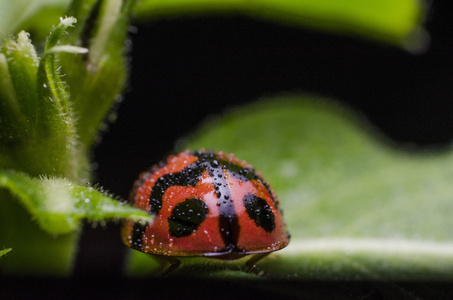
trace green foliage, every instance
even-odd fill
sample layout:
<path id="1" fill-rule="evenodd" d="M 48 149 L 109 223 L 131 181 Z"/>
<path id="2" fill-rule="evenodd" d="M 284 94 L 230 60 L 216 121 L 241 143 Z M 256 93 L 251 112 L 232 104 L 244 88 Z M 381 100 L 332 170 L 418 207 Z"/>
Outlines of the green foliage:
<path id="1" fill-rule="evenodd" d="M 427 35 L 421 27 L 425 13 L 424 2 L 417 0 L 370 0 L 366 1 L 356 0 L 319 0 L 315 1 L 307 0 L 262 0 L 258 1 L 236 0 L 167 0 L 163 1 L 143 0 L 139 2 L 136 10 L 139 18 L 147 19 L 151 17 L 184 14 L 218 13 L 231 12 L 240 13 L 255 18 L 260 18 L 279 21 L 285 24 L 300 25 L 321 30 L 352 35 L 359 35 L 366 38 L 391 43 L 412 51 L 426 47 Z"/>
<path id="2" fill-rule="evenodd" d="M 168 16 L 179 16 L 185 14 L 231 13 L 242 14 L 250 17 L 276 21 L 286 24 L 301 26 L 338 33 L 359 36 L 396 45 L 412 51 L 416 51 L 425 47 L 428 40 L 427 34 L 422 27 L 426 13 L 424 2 L 420 0 L 371 0 L 367 1 L 355 0 L 320 0 L 316 1 L 302 0 L 263 0 L 257 1 L 235 0 L 140 0 L 134 10 L 138 19 L 143 22 L 157 17 Z M 0 36 L 12 33 L 17 33 L 20 29 L 31 31 L 34 36 L 40 39 L 46 36 L 51 27 L 64 15 L 65 9 L 70 2 L 69 0 L 35 0 L 30 3 L 26 0 L 0 0 Z M 97 1 L 93 0 L 73 1 L 71 7 L 83 15 L 78 16 L 71 10 L 67 15 L 75 16 L 78 20 L 80 16 L 86 17 L 90 10 Z M 116 6 L 115 1 L 103 1 L 103 8 Z M 107 41 L 108 34 L 103 37 Z M 124 31 L 115 31 L 121 34 Z"/>
<path id="3" fill-rule="evenodd" d="M 42 174 L 66 176 L 74 179 L 87 176 L 88 168 L 87 163 L 80 158 L 85 154 L 78 143 L 74 126 L 74 119 L 65 85 L 61 79 L 57 62 L 59 52 L 68 51 L 73 55 L 86 51 L 86 49 L 58 43 L 67 28 L 77 21 L 73 18 L 65 18 L 55 29 L 51 34 L 47 43 L 43 57 L 39 60 L 37 54 L 26 33 L 22 31 L 18 36 L 17 40 L 11 39 L 7 40 L 0 51 L 0 64 L 2 61 L 2 76 L 10 80 L 4 82 L 4 92 L 1 104 L 2 108 L 1 112 L 2 124 L 0 135 L 5 164 L 4 168 L 13 166 L 34 176 Z"/>
<path id="4" fill-rule="evenodd" d="M 453 208 L 450 178 L 453 174 L 453 155 L 452 151 L 439 153 L 413 153 L 394 148 L 379 137 L 365 122 L 349 111 L 322 99 L 315 99 L 306 96 L 274 98 L 237 109 L 205 125 L 193 136 L 182 142 L 179 150 L 205 148 L 230 152 L 252 164 L 274 188 L 279 198 L 289 230 L 292 236 L 289 246 L 259 263 L 259 267 L 275 278 L 310 279 L 333 280 L 337 279 L 372 280 L 453 280 L 453 244 L 451 231 L 453 221 L 449 213 Z M 146 266 L 152 268 L 152 262 L 142 254 L 133 252 L 131 258 L 131 274 L 144 274 Z M 185 274 L 195 272 L 199 275 L 201 270 L 193 269 L 190 261 L 180 270 Z M 240 276 L 235 272 L 227 272 L 223 270 L 217 276 Z M 237 269 L 237 264 L 222 264 L 224 268 Z M 219 264 L 215 259 L 204 259 L 204 263 Z M 208 274 L 216 273 L 216 268 L 205 268 Z"/>
<path id="5" fill-rule="evenodd" d="M 7 248 L 7 249 L 0 250 L 0 257 L 6 254 L 12 250 L 11 248 Z"/>
<path id="6" fill-rule="evenodd" d="M 453 262 L 451 235 L 450 200 L 451 191 L 448 184 L 453 157 L 450 152 L 417 154 L 396 150 L 362 129 L 363 123 L 348 111 L 331 104 L 323 105 L 291 98 L 272 100 L 237 110 L 208 125 L 182 146 L 193 148 L 209 148 L 231 152 L 255 165 L 273 185 L 279 195 L 292 238 L 290 246 L 260 263 L 260 267 L 276 278 L 308 279 L 451 279 Z M 135 1 L 59 0 L 0 0 L 0 247 L 8 246 L 14 249 L 0 264 L 3 273 L 22 275 L 70 275 L 73 265 L 82 219 L 96 221 L 124 217 L 144 220 L 150 217 L 144 213 L 121 204 L 110 196 L 86 184 L 90 180 L 89 149 L 95 143 L 106 118 L 122 92 L 127 76 L 124 48 L 128 21 Z M 426 35 L 422 27 L 425 11 L 421 1 L 403 0 L 337 1 L 333 0 L 311 1 L 170 0 L 160 1 L 142 0 L 134 10 L 141 21 L 155 16 L 211 12 L 231 12 L 334 32 L 356 35 L 396 45 L 414 51 L 426 45 Z M 202 276 L 213 273 L 218 277 L 247 275 L 235 271 L 243 267 L 243 261 L 231 263 L 196 258 L 186 260 L 179 272 Z M 143 253 L 133 252 L 130 262 L 132 274 L 145 274 L 158 265 Z M 8 253 L 9 249 L 0 250 L 0 256 Z M 25 30 L 31 31 L 34 44 Z M 46 43 L 42 42 L 51 30 Z"/>
<path id="7" fill-rule="evenodd" d="M 16 34 L 20 31 L 30 28 L 35 30 L 38 29 L 41 37 L 45 37 L 52 26 L 58 23 L 59 18 L 63 16 L 64 11 L 70 0 L 16 0 L 12 1 L 8 0 L 0 0 L 0 37 L 10 34 Z"/>
<path id="8" fill-rule="evenodd" d="M 0 234 L 0 245 L 9 246 L 15 249 L 1 265 L 1 269 L 5 274 L 30 275 L 70 275 L 73 265 L 82 219 L 103 223 L 108 219 L 116 219 L 124 217 L 149 220 L 149 216 L 144 212 L 122 204 L 110 195 L 86 184 L 90 180 L 89 151 L 110 108 L 122 90 L 127 75 L 124 57 L 124 47 L 129 14 L 134 1 L 87 1 L 75 1 L 68 11 L 72 16 L 61 19 L 52 30 L 39 55 L 27 32 L 21 31 L 15 36 L 4 37 L 0 44 Z M 0 21 L 1 35 L 15 29 L 26 20 L 25 16 L 7 26 Z M 36 1 L 23 14 L 27 16 L 34 15 L 33 9 L 43 8 Z M 0 2 L 0 6 L 15 10 L 13 2 Z M 54 1 L 48 5 L 61 3 Z M 111 84 L 114 88 L 105 88 Z"/>
<path id="9" fill-rule="evenodd" d="M 33 179 L 24 174 L 11 171 L 0 171 L 0 186 L 9 190 L 12 194 L 16 196 L 29 213 L 34 216 L 35 220 L 42 229 L 52 234 L 64 234 L 69 233 L 75 230 L 79 227 L 81 219 L 87 219 L 93 221 L 100 221 L 105 219 L 127 217 L 132 219 L 150 221 L 149 215 L 142 211 L 125 205 L 115 200 L 110 196 L 92 187 L 88 186 L 77 185 L 66 179 L 54 178 L 45 178 Z"/>

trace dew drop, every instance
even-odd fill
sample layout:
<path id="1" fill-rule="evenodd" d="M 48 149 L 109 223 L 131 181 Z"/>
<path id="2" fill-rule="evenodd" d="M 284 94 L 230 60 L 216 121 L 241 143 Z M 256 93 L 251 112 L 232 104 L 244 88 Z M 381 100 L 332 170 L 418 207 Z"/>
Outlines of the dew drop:
<path id="1" fill-rule="evenodd" d="M 211 164 L 212 167 L 215 168 L 219 167 L 219 164 L 217 160 L 213 160 Z"/>

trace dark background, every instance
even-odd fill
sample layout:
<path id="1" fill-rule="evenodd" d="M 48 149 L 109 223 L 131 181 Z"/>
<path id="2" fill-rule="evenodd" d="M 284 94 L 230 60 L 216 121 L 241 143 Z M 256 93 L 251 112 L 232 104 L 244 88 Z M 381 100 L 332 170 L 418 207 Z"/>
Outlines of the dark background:
<path id="1" fill-rule="evenodd" d="M 406 148 L 445 150 L 453 139 L 453 124 L 451 116 L 453 111 L 453 26 L 451 5 L 445 1 L 433 3 L 425 24 L 432 38 L 426 53 L 415 55 L 397 48 L 356 38 L 335 35 L 237 16 L 184 17 L 172 19 L 162 19 L 146 24 L 136 25 L 137 32 L 131 34 L 132 45 L 131 58 L 131 78 L 123 101 L 119 106 L 117 119 L 103 136 L 103 140 L 94 152 L 98 177 L 94 180 L 108 190 L 126 199 L 133 182 L 139 173 L 161 159 L 173 149 L 176 140 L 197 128 L 206 117 L 220 114 L 230 107 L 282 92 L 307 92 L 336 99 L 363 114 L 392 141 Z M 82 235 L 80 251 L 76 264 L 76 276 L 100 275 L 107 276 L 121 276 L 125 247 L 120 243 L 119 224 L 109 224 L 107 229 L 93 227 L 88 223 Z"/>

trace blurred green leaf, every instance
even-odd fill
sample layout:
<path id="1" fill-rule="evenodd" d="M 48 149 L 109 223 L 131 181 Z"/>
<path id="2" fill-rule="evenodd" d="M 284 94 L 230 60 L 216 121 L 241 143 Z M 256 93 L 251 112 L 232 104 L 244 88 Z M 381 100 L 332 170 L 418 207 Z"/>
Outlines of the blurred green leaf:
<path id="1" fill-rule="evenodd" d="M 25 276 L 69 276 L 73 268 L 77 247 L 80 230 L 78 229 L 66 234 L 61 234 L 49 233 L 41 229 L 33 215 L 26 211 L 22 203 L 15 198 L 9 190 L 5 188 L 0 188 L 0 200 L 1 204 L 0 215 L 0 245 L 11 247 L 13 250 L 0 262 L 0 267 L 2 275 Z"/>
<path id="2" fill-rule="evenodd" d="M 7 248 L 7 249 L 0 250 L 0 257 L 6 254 L 12 250 L 11 248 Z"/>
<path id="3" fill-rule="evenodd" d="M 42 38 L 47 35 L 51 28 L 51 25 L 58 23 L 58 20 L 62 15 L 70 0 L 13 0 L 0 0 L 0 37 L 1 37 L 11 34 L 16 34 L 20 31 L 32 28 L 37 35 Z"/>
<path id="4" fill-rule="evenodd" d="M 377 135 L 366 122 L 344 108 L 320 99 L 312 100 L 308 97 L 284 97 L 261 102 L 234 110 L 214 121 L 205 124 L 201 130 L 180 145 L 178 150 L 204 148 L 230 152 L 254 165 L 277 192 L 288 228 L 292 236 L 289 246 L 259 263 L 270 275 L 278 278 L 340 280 L 453 280 L 453 220 L 449 214 L 453 209 L 453 190 L 450 180 L 453 176 L 453 152 L 407 152 L 393 146 Z M 132 272 L 143 273 L 144 255 L 135 252 L 131 258 Z M 181 274 L 192 274 L 191 267 L 181 269 Z"/>
<path id="5" fill-rule="evenodd" d="M 235 0 L 167 0 L 163 1 L 143 0 L 138 3 L 136 10 L 139 18 L 144 20 L 157 16 L 161 16 L 185 14 L 196 14 L 212 12 L 222 13 L 231 12 L 242 13 L 252 17 L 276 20 L 288 24 L 301 25 L 333 32 L 351 34 L 386 42 L 401 46 L 409 50 L 415 51 L 427 45 L 427 35 L 421 26 L 425 16 L 425 6 L 421 0 L 370 0 L 366 1 L 356 0 L 263 0 L 257 1 Z"/>
<path id="6" fill-rule="evenodd" d="M 33 179 L 22 173 L 10 171 L 0 170 L 0 187 L 8 189 L 19 201 L 38 223 L 41 228 L 49 233 L 60 234 L 68 233 L 77 229 L 82 218 L 92 221 L 100 221 L 113 218 L 126 218 L 149 221 L 151 216 L 142 211 L 119 202 L 101 191 L 89 186 L 84 186 L 75 184 L 66 179 L 56 178 L 47 178 Z"/>
<path id="7" fill-rule="evenodd" d="M 257 1 L 235 0 L 192 0 L 188 1 L 176 0 L 140 0 L 135 10 L 139 19 L 144 21 L 157 17 L 187 14 L 228 13 L 241 13 L 252 17 L 278 21 L 287 24 L 307 26 L 311 28 L 346 34 L 358 35 L 367 38 L 394 44 L 412 51 L 416 51 L 425 47 L 428 41 L 428 36 L 422 26 L 426 12 L 426 6 L 422 0 L 371 0 L 367 1 L 353 0 L 320 0 L 316 1 L 304 0 L 263 0 Z M 0 0 L 0 36 L 15 34 L 20 30 L 27 30 L 39 41 L 43 39 L 53 24 L 57 23 L 59 17 L 64 13 L 64 9 L 69 5 L 70 0 L 20 0 L 14 1 Z M 77 7 L 78 12 L 85 13 L 94 6 L 95 0 L 84 0 L 72 2 L 72 8 Z M 118 0 L 103 2 L 102 6 L 110 6 Z M 72 15 L 80 19 L 81 15 L 76 15 L 70 10 L 68 15 Z M 109 14 L 114 21 L 114 16 Z M 108 34 L 104 34 L 107 40 Z"/>

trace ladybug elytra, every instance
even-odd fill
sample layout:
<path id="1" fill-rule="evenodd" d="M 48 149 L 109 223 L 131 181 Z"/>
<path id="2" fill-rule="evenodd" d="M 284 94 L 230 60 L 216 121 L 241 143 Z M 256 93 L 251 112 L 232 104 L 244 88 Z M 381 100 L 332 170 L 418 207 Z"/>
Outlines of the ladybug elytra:
<path id="1" fill-rule="evenodd" d="M 289 243 L 289 239 L 275 193 L 252 166 L 236 158 L 231 154 L 201 150 L 195 151 L 186 151 L 169 156 L 166 161 L 152 167 L 149 171 L 143 172 L 135 183 L 130 196 L 130 201 L 132 205 L 148 212 L 155 218 L 151 223 L 125 221 L 122 231 L 122 239 L 127 246 L 142 252 L 154 255 L 172 265 L 163 273 L 166 275 L 178 267 L 180 263 L 176 256 L 202 256 L 228 260 L 232 260 L 253 254 L 246 264 L 252 269 L 256 262 L 271 252 L 284 248 Z"/>

